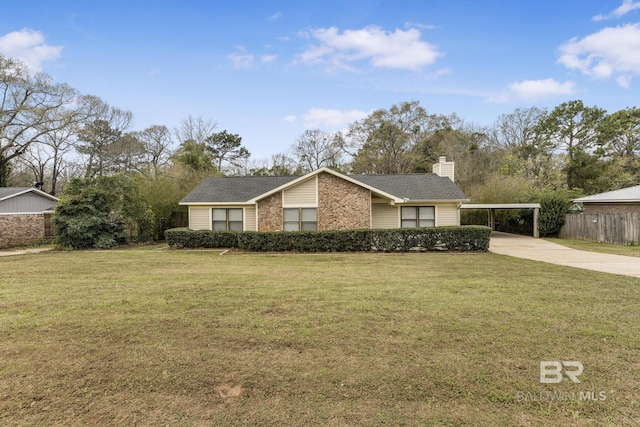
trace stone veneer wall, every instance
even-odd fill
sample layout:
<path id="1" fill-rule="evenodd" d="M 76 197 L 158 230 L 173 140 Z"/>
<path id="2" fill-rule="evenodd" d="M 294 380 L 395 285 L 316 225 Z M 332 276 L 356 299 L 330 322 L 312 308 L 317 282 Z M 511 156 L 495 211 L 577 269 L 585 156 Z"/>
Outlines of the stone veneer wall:
<path id="1" fill-rule="evenodd" d="M 0 247 L 5 247 L 24 244 L 37 241 L 45 238 L 45 223 L 43 214 L 12 214 L 10 215 L 0 215 Z"/>
<path id="2" fill-rule="evenodd" d="M 589 204 L 585 203 L 583 206 L 583 213 L 586 214 L 615 214 L 636 213 L 640 213 L 640 203 L 605 203 Z"/>
<path id="3" fill-rule="evenodd" d="M 282 193 L 279 192 L 258 201 L 258 231 L 282 231 L 283 229 Z"/>
<path id="4" fill-rule="evenodd" d="M 369 190 L 326 172 L 318 174 L 318 231 L 329 230 L 360 229 L 371 227 L 371 195 Z"/>

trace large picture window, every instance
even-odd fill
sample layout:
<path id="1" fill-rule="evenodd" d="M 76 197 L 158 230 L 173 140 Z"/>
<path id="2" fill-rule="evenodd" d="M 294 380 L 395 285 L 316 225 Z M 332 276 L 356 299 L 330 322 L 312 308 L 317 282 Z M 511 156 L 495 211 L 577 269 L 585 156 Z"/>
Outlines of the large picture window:
<path id="1" fill-rule="evenodd" d="M 214 208 L 212 213 L 213 221 L 212 227 L 214 231 L 243 231 L 243 208 Z"/>
<path id="2" fill-rule="evenodd" d="M 435 227 L 435 206 L 403 206 L 401 209 L 401 224 L 402 228 Z"/>
<path id="3" fill-rule="evenodd" d="M 284 231 L 317 231 L 317 208 L 285 208 L 283 213 L 284 219 Z"/>

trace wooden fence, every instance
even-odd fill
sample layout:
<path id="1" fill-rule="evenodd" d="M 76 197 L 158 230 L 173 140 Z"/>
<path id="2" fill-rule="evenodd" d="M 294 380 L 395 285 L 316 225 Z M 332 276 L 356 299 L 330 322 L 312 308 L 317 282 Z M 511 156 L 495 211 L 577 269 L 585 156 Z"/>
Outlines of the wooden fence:
<path id="1" fill-rule="evenodd" d="M 559 234 L 560 238 L 583 240 L 622 245 L 640 244 L 640 213 L 634 211 L 633 213 L 617 214 L 570 214 L 566 215 L 564 224 Z"/>

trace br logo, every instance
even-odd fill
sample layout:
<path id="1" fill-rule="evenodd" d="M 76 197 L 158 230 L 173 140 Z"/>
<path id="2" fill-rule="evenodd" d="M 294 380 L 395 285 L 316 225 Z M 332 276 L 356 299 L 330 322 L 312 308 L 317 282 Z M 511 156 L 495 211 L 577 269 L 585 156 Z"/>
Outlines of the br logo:
<path id="1" fill-rule="evenodd" d="M 568 378 L 575 383 L 580 383 L 578 377 L 582 374 L 584 369 L 582 363 L 578 361 L 540 361 L 540 383 L 547 384 L 554 384 L 562 382 L 564 377 Z"/>

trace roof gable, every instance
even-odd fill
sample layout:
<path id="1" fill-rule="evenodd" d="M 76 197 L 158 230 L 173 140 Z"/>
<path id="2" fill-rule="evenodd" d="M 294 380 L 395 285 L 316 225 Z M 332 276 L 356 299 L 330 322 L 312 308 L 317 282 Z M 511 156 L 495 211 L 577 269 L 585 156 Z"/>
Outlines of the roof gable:
<path id="1" fill-rule="evenodd" d="M 32 187 L 0 187 L 0 201 L 2 201 L 15 197 L 19 196 L 23 194 L 31 192 L 48 199 L 56 202 L 60 200 L 58 198 L 36 188 Z"/>

